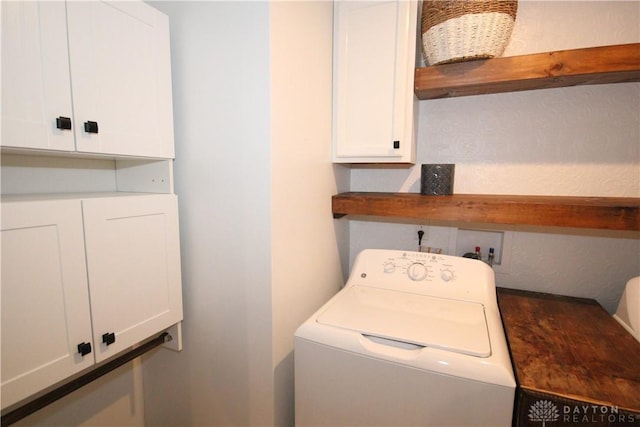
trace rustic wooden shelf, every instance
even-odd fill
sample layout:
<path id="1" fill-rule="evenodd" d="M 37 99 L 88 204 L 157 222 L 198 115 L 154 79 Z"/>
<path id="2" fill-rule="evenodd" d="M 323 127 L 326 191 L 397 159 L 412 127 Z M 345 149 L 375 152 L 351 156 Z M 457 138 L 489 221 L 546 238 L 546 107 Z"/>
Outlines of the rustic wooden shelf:
<path id="1" fill-rule="evenodd" d="M 448 196 L 430 196 L 413 193 L 346 192 L 332 196 L 332 211 L 335 219 L 347 215 L 356 215 L 483 223 L 513 224 L 618 230 L 640 230 L 640 198 L 604 197 L 523 196 L 509 195 L 469 195 L 459 194 Z"/>
<path id="2" fill-rule="evenodd" d="M 640 43 L 596 47 L 472 61 L 417 68 L 415 72 L 415 93 L 420 100 L 507 92 L 581 85 L 632 82 L 640 82 Z"/>
<path id="3" fill-rule="evenodd" d="M 346 215 L 358 215 L 485 223 L 511 224 L 640 231 L 640 198 L 477 195 L 427 196 L 408 193 L 363 193 L 352 192 L 334 195 L 332 201 L 333 215 L 337 218 Z M 568 50 L 440 65 L 415 69 L 415 93 L 420 100 L 594 84 L 640 82 L 640 43 Z"/>

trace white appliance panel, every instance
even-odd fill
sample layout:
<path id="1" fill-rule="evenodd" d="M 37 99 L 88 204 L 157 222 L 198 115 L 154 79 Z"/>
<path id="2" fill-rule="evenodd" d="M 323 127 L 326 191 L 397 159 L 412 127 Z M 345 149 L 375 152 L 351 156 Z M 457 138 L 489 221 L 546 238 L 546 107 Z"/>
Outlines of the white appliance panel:
<path id="1" fill-rule="evenodd" d="M 479 357 L 488 357 L 491 353 L 491 349 L 483 306 L 481 304 L 360 286 L 350 286 L 318 316 L 318 322 L 325 325 L 348 329 L 368 335 L 414 344 L 420 346 L 437 348 Z"/>
<path id="2" fill-rule="evenodd" d="M 468 426 L 511 426 L 514 392 L 514 387 L 492 385 L 464 378 L 440 374 L 427 370 L 408 368 L 401 364 L 365 357 L 298 338 L 295 343 L 296 351 L 295 363 L 296 427 L 313 426 Z"/>

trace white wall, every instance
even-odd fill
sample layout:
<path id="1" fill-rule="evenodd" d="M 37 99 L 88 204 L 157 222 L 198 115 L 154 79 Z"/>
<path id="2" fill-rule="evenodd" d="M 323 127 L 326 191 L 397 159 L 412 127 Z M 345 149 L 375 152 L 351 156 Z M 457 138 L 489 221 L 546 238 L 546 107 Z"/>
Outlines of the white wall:
<path id="1" fill-rule="evenodd" d="M 158 2 L 153 4 L 170 18 L 176 159 L 175 164 L 175 190 L 179 198 L 184 307 L 184 349 L 182 353 L 158 352 L 144 361 L 146 420 L 149 425 L 248 425 L 251 418 L 251 376 L 271 366 L 270 348 L 251 334 L 269 337 L 271 333 L 270 298 L 270 238 L 269 87 L 269 3 L 247 2 Z M 251 363 L 253 353 L 263 356 L 256 366 Z"/>
<path id="2" fill-rule="evenodd" d="M 142 372 L 140 359 L 134 361 L 126 364 L 89 384 L 14 424 L 16 426 L 31 426 L 64 427 L 84 425 L 93 426 L 144 427 L 145 416 L 143 395 Z"/>
<path id="3" fill-rule="evenodd" d="M 154 4 L 171 17 L 176 145 L 175 182 L 180 202 L 185 310 L 183 353 L 156 352 L 144 361 L 146 423 L 150 425 L 221 425 L 236 426 L 293 425 L 293 332 L 303 321 L 338 289 L 342 281 L 338 251 L 341 232 L 348 242 L 345 224 L 334 225 L 329 197 L 337 191 L 336 182 L 347 184 L 348 173 L 339 170 L 337 178 L 330 160 L 331 114 L 331 2 L 160 2 Z"/>
<path id="4" fill-rule="evenodd" d="M 331 211 L 331 195 L 337 192 L 337 183 L 348 186 L 348 175 L 336 177 L 331 162 L 332 68 L 332 2 L 279 1 L 271 3 L 271 191 L 271 222 L 273 359 L 275 383 L 275 425 L 290 426 L 294 425 L 293 331 L 338 290 L 343 281 L 338 248 L 342 244 L 347 244 L 346 223 L 334 224 Z"/>
<path id="5" fill-rule="evenodd" d="M 402 188 L 419 193 L 420 163 L 456 163 L 454 193 L 575 195 L 640 197 L 640 83 L 589 86 L 423 101 L 419 102 L 417 134 L 417 166 L 410 169 L 352 168 L 351 191 L 397 191 Z M 637 233 L 609 233 L 590 230 L 519 227 L 505 227 L 513 232 L 510 272 L 497 275 L 497 285 L 595 298 L 609 310 L 614 310 L 627 279 L 640 275 L 640 241 Z M 640 2 L 592 1 L 521 1 L 511 42 L 505 52 L 505 56 L 565 49 L 636 42 L 640 41 Z M 368 247 L 416 249 L 416 225 L 367 221 L 351 221 L 351 259 L 362 249 Z M 425 246 L 446 248 L 455 229 L 443 223 L 433 223 L 428 228 Z"/>

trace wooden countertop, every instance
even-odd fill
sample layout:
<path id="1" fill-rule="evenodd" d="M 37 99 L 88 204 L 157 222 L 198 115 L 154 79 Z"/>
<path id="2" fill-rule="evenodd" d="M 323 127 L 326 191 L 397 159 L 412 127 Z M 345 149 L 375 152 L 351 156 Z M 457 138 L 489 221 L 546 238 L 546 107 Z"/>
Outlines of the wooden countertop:
<path id="1" fill-rule="evenodd" d="M 599 405 L 614 407 L 640 414 L 640 344 L 601 306 L 594 300 L 499 288 L 497 293 L 499 305 L 519 387 L 525 391 Z"/>

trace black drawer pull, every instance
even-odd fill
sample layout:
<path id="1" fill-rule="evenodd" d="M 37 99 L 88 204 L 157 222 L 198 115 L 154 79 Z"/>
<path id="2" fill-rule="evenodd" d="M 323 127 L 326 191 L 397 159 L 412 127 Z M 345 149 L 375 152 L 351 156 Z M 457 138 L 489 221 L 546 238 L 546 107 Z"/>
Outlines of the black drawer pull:
<path id="1" fill-rule="evenodd" d="M 89 343 L 81 342 L 83 343 L 78 344 L 77 349 L 81 356 L 84 356 L 92 352 L 91 344 Z"/>
<path id="2" fill-rule="evenodd" d="M 113 333 L 106 333 L 102 335 L 102 342 L 108 346 L 109 345 L 114 343 L 115 341 L 115 334 Z"/>
<path id="3" fill-rule="evenodd" d="M 85 132 L 90 133 L 98 133 L 98 123 L 94 121 L 88 121 L 84 123 L 84 128 Z"/>
<path id="4" fill-rule="evenodd" d="M 72 129 L 72 123 L 70 118 L 61 116 L 57 118 L 56 119 L 56 125 L 57 129 L 65 130 L 69 130 Z"/>

